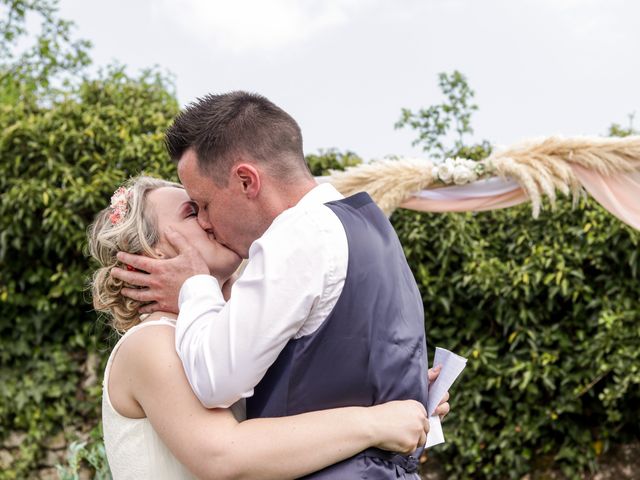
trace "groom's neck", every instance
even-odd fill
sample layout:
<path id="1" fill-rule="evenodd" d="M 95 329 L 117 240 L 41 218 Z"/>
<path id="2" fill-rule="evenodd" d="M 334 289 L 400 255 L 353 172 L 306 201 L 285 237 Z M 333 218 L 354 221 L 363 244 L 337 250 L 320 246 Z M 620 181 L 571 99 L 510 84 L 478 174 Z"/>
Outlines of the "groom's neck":
<path id="1" fill-rule="evenodd" d="M 318 185 L 313 177 L 309 176 L 304 177 L 287 183 L 271 178 L 267 181 L 262 183 L 261 194 L 257 199 L 258 201 L 251 210 L 251 220 L 249 223 L 252 228 L 251 233 L 252 239 L 247 245 L 245 250 L 238 254 L 244 258 L 248 258 L 248 252 L 250 244 L 256 239 L 261 237 L 277 217 L 285 211 L 293 207 L 308 193 Z"/>
<path id="2" fill-rule="evenodd" d="M 285 209 L 291 208 L 296 205 L 297 205 L 300 200 L 318 185 L 315 179 L 311 179 L 296 187 L 291 189 L 291 193 L 288 197 L 287 205 Z"/>
<path id="3" fill-rule="evenodd" d="M 293 184 L 284 184 L 273 185 L 273 188 L 268 192 L 269 206 L 269 211 L 271 215 L 271 221 L 286 210 L 293 207 L 308 193 L 318 185 L 314 178 L 305 178 L 304 181 L 299 181 Z"/>

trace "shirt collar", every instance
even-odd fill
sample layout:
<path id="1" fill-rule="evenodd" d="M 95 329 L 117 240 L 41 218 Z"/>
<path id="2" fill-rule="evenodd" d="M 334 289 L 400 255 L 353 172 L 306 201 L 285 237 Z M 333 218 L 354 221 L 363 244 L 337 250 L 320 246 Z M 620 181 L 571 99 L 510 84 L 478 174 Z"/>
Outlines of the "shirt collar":
<path id="1" fill-rule="evenodd" d="M 305 207 L 303 206 L 321 203 L 321 204 L 342 199 L 344 197 L 334 186 L 329 183 L 323 183 L 318 185 L 304 195 L 299 201 L 296 206 Z"/>

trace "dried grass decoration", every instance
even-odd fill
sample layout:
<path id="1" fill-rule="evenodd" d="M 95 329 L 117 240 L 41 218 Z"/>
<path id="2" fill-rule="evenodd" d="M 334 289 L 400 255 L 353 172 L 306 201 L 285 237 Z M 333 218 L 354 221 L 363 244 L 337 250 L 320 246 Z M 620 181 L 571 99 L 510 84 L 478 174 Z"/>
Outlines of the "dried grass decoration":
<path id="1" fill-rule="evenodd" d="M 640 136 L 630 136 L 623 138 L 578 137 L 574 138 L 551 137 L 541 140 L 531 140 L 495 152 L 485 159 L 477 162 L 469 159 L 451 158 L 437 164 L 430 160 L 409 158 L 394 160 L 381 160 L 352 167 L 344 171 L 332 171 L 329 181 L 345 196 L 362 191 L 367 191 L 385 213 L 390 214 L 412 195 L 420 190 L 431 189 L 453 184 L 461 185 L 485 178 L 496 176 L 515 180 L 530 198 L 534 217 L 538 217 L 544 195 L 554 207 L 558 191 L 565 195 L 572 195 L 575 201 L 583 194 L 583 188 L 573 172 L 572 165 L 578 165 L 606 176 L 625 172 L 640 171 Z"/>

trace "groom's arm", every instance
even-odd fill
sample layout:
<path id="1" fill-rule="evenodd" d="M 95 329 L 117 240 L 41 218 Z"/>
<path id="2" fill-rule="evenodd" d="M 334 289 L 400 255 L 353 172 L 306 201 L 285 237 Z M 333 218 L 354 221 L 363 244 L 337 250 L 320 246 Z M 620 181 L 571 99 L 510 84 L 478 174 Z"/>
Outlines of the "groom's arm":
<path id="1" fill-rule="evenodd" d="M 227 407 L 242 397 L 248 397 L 289 340 L 295 336 L 307 321 L 310 312 L 322 299 L 326 283 L 335 281 L 331 276 L 336 270 L 332 256 L 336 250 L 347 249 L 345 236 L 336 238 L 335 233 L 318 227 L 314 218 L 297 218 L 291 228 L 281 228 L 264 236 L 252 244 L 249 262 L 241 277 L 234 284 L 229 302 L 225 302 L 219 284 L 213 277 L 202 275 L 192 277 L 185 282 L 180 292 L 179 304 L 180 310 L 176 331 L 176 347 L 193 390 L 206 407 Z"/>

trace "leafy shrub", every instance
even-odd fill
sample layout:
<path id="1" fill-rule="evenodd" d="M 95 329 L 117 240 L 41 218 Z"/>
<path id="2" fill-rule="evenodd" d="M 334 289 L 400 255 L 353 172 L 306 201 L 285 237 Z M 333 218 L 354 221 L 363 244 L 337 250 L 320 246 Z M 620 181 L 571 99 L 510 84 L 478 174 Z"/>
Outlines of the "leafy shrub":
<path id="1" fill-rule="evenodd" d="M 40 446 L 44 439 L 60 429 L 79 429 L 88 419 L 91 427 L 99 417 L 100 386 L 96 383 L 104 365 L 108 332 L 97 320 L 87 301 L 86 287 L 90 269 L 85 251 L 85 230 L 97 212 L 106 206 L 114 188 L 128 177 L 141 171 L 175 179 L 175 167 L 167 158 L 162 141 L 164 131 L 179 108 L 167 80 L 156 72 L 146 72 L 135 78 L 129 76 L 121 69 L 111 68 L 95 80 L 84 81 L 63 98 L 45 106 L 27 98 L 17 104 L 0 104 L 0 369 L 0 442 L 12 431 L 27 432 L 27 437 L 12 468 L 0 472 L 0 478 L 20 478 L 35 465 L 41 453 Z"/>
<path id="2" fill-rule="evenodd" d="M 100 438 L 94 438 L 91 443 L 74 441 L 68 446 L 66 463 L 63 465 L 56 465 L 57 474 L 60 480 L 78 480 L 83 477 L 82 474 L 83 463 L 86 462 L 93 472 L 92 478 L 95 480 L 110 480 L 112 477 L 109 468 L 104 445 Z"/>
<path id="3" fill-rule="evenodd" d="M 529 205 L 479 214 L 425 214 L 399 210 L 392 219 L 423 294 L 428 342 L 432 348 L 439 344 L 469 358 L 467 369 L 452 391 L 452 412 L 446 426 L 448 443 L 433 450 L 451 478 L 516 478 L 535 470 L 560 469 L 566 476 L 577 478 L 585 468 L 593 469 L 595 458 L 612 444 L 639 437 L 640 431 L 636 419 L 640 402 L 640 276 L 640 234 L 620 222 L 592 201 L 583 201 L 575 211 L 567 200 L 554 212 L 546 212 L 537 220 L 532 219 Z"/>
<path id="4" fill-rule="evenodd" d="M 531 218 L 529 206 L 476 214 L 423 214 L 401 210 L 392 218 L 424 297 L 427 337 L 431 344 L 449 347 L 469 357 L 468 369 L 455 390 L 448 444 L 434 451 L 450 477 L 458 478 L 519 478 L 527 472 L 560 469 L 567 477 L 578 477 L 585 468 L 594 469 L 595 459 L 612 444 L 639 437 L 640 430 L 635 419 L 640 392 L 640 309 L 637 299 L 640 292 L 638 251 L 640 234 L 620 222 L 591 201 L 583 201 L 576 211 L 564 200 L 555 212 L 546 212 L 538 221 Z M 445 102 L 415 111 L 404 109 L 396 128 L 409 127 L 418 135 L 413 143 L 433 157 L 461 156 L 478 160 L 489 155 L 491 148 L 487 140 L 471 146 L 464 138 L 472 134 L 471 115 L 479 108 L 473 102 L 474 93 L 463 74 L 456 72 L 439 74 L 439 84 Z M 628 129 L 615 124 L 608 131 L 613 137 L 635 134 L 632 115 Z"/>
<path id="5" fill-rule="evenodd" d="M 363 160 L 354 153 L 349 151 L 345 152 L 341 152 L 336 149 L 329 149 L 325 150 L 321 150 L 318 154 L 308 154 L 305 158 L 311 172 L 315 176 L 329 175 L 332 170 L 343 170 L 349 167 L 359 165 Z"/>

